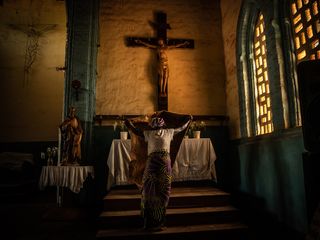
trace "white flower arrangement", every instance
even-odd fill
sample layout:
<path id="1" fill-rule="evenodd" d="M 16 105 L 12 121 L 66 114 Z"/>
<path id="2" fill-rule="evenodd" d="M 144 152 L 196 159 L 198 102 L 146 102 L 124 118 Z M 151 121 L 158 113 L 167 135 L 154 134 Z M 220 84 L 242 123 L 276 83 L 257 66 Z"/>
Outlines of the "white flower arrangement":
<path id="1" fill-rule="evenodd" d="M 190 130 L 193 131 L 197 131 L 204 130 L 206 126 L 206 123 L 203 121 L 198 122 L 200 121 L 193 121 L 190 126 Z"/>
<path id="2" fill-rule="evenodd" d="M 128 130 L 126 124 L 125 126 L 125 121 L 123 117 L 123 116 L 118 117 L 120 118 L 119 120 L 115 121 L 113 125 L 114 130 L 115 132 L 117 128 L 118 130 L 119 128 L 120 132 L 126 131 Z"/>

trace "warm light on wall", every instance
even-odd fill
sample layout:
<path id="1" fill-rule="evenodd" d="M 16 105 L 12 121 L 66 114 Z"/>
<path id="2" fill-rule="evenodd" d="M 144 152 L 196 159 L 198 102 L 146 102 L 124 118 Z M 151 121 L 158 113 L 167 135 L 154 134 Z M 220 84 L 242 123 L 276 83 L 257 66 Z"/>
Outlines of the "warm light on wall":
<path id="1" fill-rule="evenodd" d="M 295 51 L 298 62 L 305 60 L 311 60 L 320 59 L 318 52 L 320 49 L 319 45 L 320 31 L 319 9 L 318 0 L 293 0 L 291 6 L 291 17 L 293 29 Z"/>
<path id="2" fill-rule="evenodd" d="M 266 39 L 264 29 L 265 29 L 263 16 L 264 15 L 260 14 L 257 21 L 255 28 L 255 32 L 253 44 L 254 57 L 255 69 L 255 81 L 254 83 L 256 91 L 255 97 L 256 97 L 257 133 L 257 135 L 269 133 L 273 131 L 273 126 L 272 119 L 270 94 L 268 73 L 267 68 L 266 43 Z"/>

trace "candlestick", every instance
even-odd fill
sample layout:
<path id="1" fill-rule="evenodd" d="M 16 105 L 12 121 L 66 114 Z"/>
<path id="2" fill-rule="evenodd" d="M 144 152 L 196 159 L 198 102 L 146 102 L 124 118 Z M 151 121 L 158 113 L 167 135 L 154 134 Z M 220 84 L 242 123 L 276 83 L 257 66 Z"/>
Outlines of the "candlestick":
<path id="1" fill-rule="evenodd" d="M 58 130 L 58 157 L 57 166 L 60 166 L 61 150 L 61 132 L 59 127 Z"/>

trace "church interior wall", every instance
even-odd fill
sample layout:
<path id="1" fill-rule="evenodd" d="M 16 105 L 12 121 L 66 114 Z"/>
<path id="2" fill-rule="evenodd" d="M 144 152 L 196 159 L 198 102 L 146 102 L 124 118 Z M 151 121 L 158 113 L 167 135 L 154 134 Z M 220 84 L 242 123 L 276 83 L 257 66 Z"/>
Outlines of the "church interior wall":
<path id="1" fill-rule="evenodd" d="M 304 150 L 302 132 L 300 126 L 285 129 L 283 109 L 284 104 L 281 98 L 280 80 L 282 76 L 279 69 L 286 59 L 281 58 L 279 51 L 289 51 L 283 46 L 276 48 L 275 25 L 281 23 L 278 18 L 281 14 L 277 11 L 280 4 L 285 4 L 281 1 L 264 2 L 266 1 L 254 0 L 256 1 L 244 1 L 238 22 L 239 26 L 237 38 L 246 44 L 246 48 L 250 49 L 250 40 L 248 34 L 255 24 L 254 18 L 244 19 L 245 14 L 249 14 L 250 16 L 257 15 L 258 11 L 262 11 L 265 19 L 265 27 L 267 42 L 268 66 L 268 73 L 270 73 L 270 79 L 273 109 L 275 130 L 270 134 L 247 137 L 246 131 L 242 131 L 242 136 L 239 140 L 232 140 L 229 151 L 234 153 L 230 155 L 228 166 L 232 169 L 227 173 L 232 174 L 229 179 L 234 185 L 235 189 L 240 192 L 244 193 L 263 203 L 259 205 L 259 211 L 264 211 L 272 215 L 274 219 L 300 232 L 307 232 L 307 221 L 303 162 L 302 157 Z M 246 81 L 241 64 L 237 65 L 238 75 L 238 85 L 240 100 L 238 105 L 244 105 L 243 81 Z M 247 61 L 250 56 L 250 52 L 242 52 L 245 48 L 240 47 L 241 42 L 237 42 L 238 49 L 237 58 L 239 64 L 241 57 L 246 56 L 241 61 Z M 240 126 L 245 129 L 249 126 L 246 125 L 247 117 L 244 110 L 240 115 Z M 248 75 L 249 80 L 250 82 L 250 73 Z M 289 99 L 289 101 L 294 101 L 294 99 Z"/>
<path id="2" fill-rule="evenodd" d="M 1 91 L 0 98 L 1 115 L 0 122 L 0 142 L 16 142 L 49 141 L 57 141 L 58 135 L 58 125 L 60 124 L 62 117 L 64 86 L 64 73 L 56 70 L 56 67 L 63 67 L 65 63 L 66 31 L 66 20 L 65 3 L 62 1 L 46 1 L 42 0 L 30 1 L 24 0 L 22 1 L 5 1 L 0 8 L 0 73 L 1 77 L 0 86 Z"/>
<path id="3" fill-rule="evenodd" d="M 213 115 L 218 114 L 229 116 L 230 135 L 233 140 L 230 144 L 225 128 L 213 129 L 209 127 L 202 137 L 211 137 L 218 157 L 217 166 L 219 183 L 228 184 L 238 190 L 262 199 L 266 205 L 260 207 L 277 215 L 278 219 L 301 231 L 306 230 L 304 195 L 301 156 L 303 149 L 302 136 L 298 129 L 292 134 L 280 133 L 272 137 L 259 137 L 251 139 L 240 139 L 240 124 L 237 70 L 235 57 L 236 38 L 235 34 L 241 1 L 222 0 L 219 6 L 219 1 L 202 0 L 198 1 L 189 0 L 159 1 L 151 0 L 133 1 L 101 0 L 100 5 L 100 33 L 98 59 L 98 73 L 96 89 L 96 114 L 144 114 L 156 111 L 156 56 L 151 50 L 140 48 L 129 48 L 123 43 L 126 36 L 154 37 L 155 34 L 148 21 L 154 21 L 153 10 L 162 10 L 166 13 L 172 29 L 168 31 L 168 37 L 177 38 L 191 38 L 195 40 L 195 49 L 172 50 L 169 54 L 170 73 L 169 86 L 169 110 L 184 113 Z M 61 115 L 63 111 L 63 73 L 55 71 L 57 66 L 64 66 L 64 55 L 66 36 L 65 6 L 63 1 L 31 1 L 34 16 L 30 16 L 30 1 L 25 0 L 11 4 L 6 0 L 0 8 L 0 33 L 1 86 L 0 105 L 3 110 L 0 125 L 0 141 L 10 142 L 55 141 L 57 137 L 57 127 L 61 121 Z M 37 19 L 39 24 L 58 24 L 55 28 L 39 38 L 40 50 L 29 75 L 29 80 L 25 81 L 23 72 L 25 48 L 27 39 L 23 33 L 10 28 L 8 24 L 25 24 L 32 18 Z M 113 131 L 113 127 L 94 126 L 93 152 L 96 168 L 104 172 L 108 152 L 113 138 L 118 138 L 118 132 Z M 97 183 L 102 190 L 106 184 L 106 172 L 96 174 Z M 34 147 L 24 143 L 21 149 L 26 150 Z"/>
<path id="4" fill-rule="evenodd" d="M 157 69 L 156 53 L 152 50 L 140 47 L 129 47 L 125 45 L 125 37 L 156 37 L 155 32 L 149 23 L 154 21 L 154 11 L 164 11 L 167 15 L 167 20 L 172 29 L 168 30 L 167 38 L 175 38 L 194 39 L 195 49 L 172 49 L 168 51 L 169 64 L 168 111 L 198 115 L 226 115 L 225 88 L 225 73 L 221 26 L 221 21 L 219 1 L 202 0 L 198 1 L 185 0 L 163 1 L 150 0 L 134 1 L 112 1 L 100 1 L 100 47 L 98 53 L 98 74 L 96 86 L 96 115 L 147 114 L 157 110 Z"/>
<path id="5" fill-rule="evenodd" d="M 225 62 L 226 72 L 226 81 L 225 86 L 226 90 L 226 108 L 227 116 L 229 116 L 229 122 L 230 138 L 235 139 L 240 138 L 240 126 L 239 103 L 238 86 L 236 62 L 236 36 L 239 14 L 241 7 L 242 0 L 225 0 L 220 2 L 221 7 L 222 25 L 222 29 L 224 49 Z"/>
<path id="6" fill-rule="evenodd" d="M 172 49 L 168 51 L 169 65 L 168 110 L 180 113 L 188 113 L 194 115 L 226 115 L 226 104 L 225 83 L 226 71 L 224 58 L 220 1 L 203 0 L 199 1 L 184 1 L 180 0 L 168 1 L 143 1 L 100 1 L 99 45 L 97 63 L 98 71 L 96 86 L 96 115 L 138 115 L 149 114 L 157 110 L 157 64 L 156 53 L 152 50 L 141 47 L 128 47 L 125 43 L 125 37 L 155 37 L 156 33 L 149 23 L 154 21 L 154 11 L 164 11 L 167 15 L 167 21 L 172 29 L 167 31 L 167 38 L 173 38 L 194 39 L 195 49 Z M 113 139 L 119 137 L 119 132 L 113 130 L 110 122 L 102 126 L 95 125 L 94 130 L 94 158 L 99 170 L 98 177 L 104 182 L 106 158 Z M 224 164 L 227 154 L 229 135 L 228 126 L 213 126 L 210 122 L 201 136 L 211 138 L 217 155 L 217 172 L 220 185 L 224 182 Z M 103 193 L 105 184 L 101 184 L 100 188 Z"/>
<path id="7" fill-rule="evenodd" d="M 259 209 L 252 209 L 253 206 L 248 206 L 251 211 L 258 211 L 273 216 L 274 220 L 285 224 L 298 232 L 305 233 L 307 230 L 308 220 L 307 222 L 305 192 L 302 153 L 304 149 L 303 142 L 300 129 L 293 129 L 281 135 L 264 137 L 249 141 L 243 141 L 237 144 L 236 148 L 239 156 L 238 163 L 233 163 L 233 166 L 238 166 L 238 177 L 237 182 L 239 191 L 249 195 L 258 202 L 260 200 Z"/>

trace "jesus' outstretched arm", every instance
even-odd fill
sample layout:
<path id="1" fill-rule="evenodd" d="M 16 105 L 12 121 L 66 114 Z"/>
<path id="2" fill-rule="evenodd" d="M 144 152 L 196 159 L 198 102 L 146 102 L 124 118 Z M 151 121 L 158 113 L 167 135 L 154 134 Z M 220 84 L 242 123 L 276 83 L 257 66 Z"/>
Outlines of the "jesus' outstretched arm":
<path id="1" fill-rule="evenodd" d="M 190 42 L 186 41 L 185 42 L 174 45 L 168 45 L 167 48 L 170 49 L 175 48 L 184 47 L 190 44 Z"/>
<path id="2" fill-rule="evenodd" d="M 158 48 L 158 46 L 156 45 L 150 44 L 143 41 L 139 39 L 136 39 L 135 42 L 143 45 L 146 47 L 152 48 L 156 49 L 154 48 Z"/>

